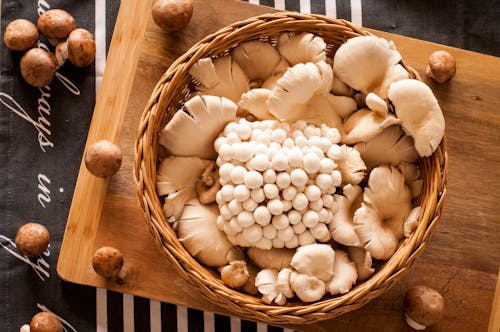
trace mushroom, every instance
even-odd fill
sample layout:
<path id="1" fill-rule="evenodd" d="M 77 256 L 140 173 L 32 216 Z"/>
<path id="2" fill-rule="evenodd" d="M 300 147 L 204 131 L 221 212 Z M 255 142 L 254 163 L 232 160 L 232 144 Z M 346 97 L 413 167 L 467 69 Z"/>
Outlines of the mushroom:
<path id="1" fill-rule="evenodd" d="M 229 54 L 215 59 L 207 58 L 200 59 L 190 67 L 189 74 L 194 77 L 199 84 L 194 87 L 201 95 L 212 95 L 221 97 L 225 97 L 236 103 L 240 100 L 243 93 L 247 92 L 250 88 L 249 78 L 240 66 Z"/>
<path id="2" fill-rule="evenodd" d="M 26 324 L 22 325 L 19 332 L 30 332 L 30 328 L 29 324 Z"/>
<path id="3" fill-rule="evenodd" d="M 354 213 L 360 206 L 362 201 L 362 190 L 360 186 L 348 184 L 343 187 L 343 195 L 335 194 L 334 197 L 338 209 L 334 212 L 332 220 L 328 226 L 334 240 L 341 244 L 349 246 L 360 246 L 361 243 L 354 230 L 354 223 L 353 219 Z"/>
<path id="4" fill-rule="evenodd" d="M 49 232 L 46 227 L 38 223 L 30 222 L 20 227 L 16 233 L 15 242 L 17 249 L 24 255 L 28 257 L 37 257 L 41 255 L 48 247 L 50 243 L 50 236 Z"/>
<path id="5" fill-rule="evenodd" d="M 278 274 L 278 270 L 269 268 L 259 271 L 255 279 L 255 285 L 260 293 L 262 294 L 262 301 L 265 303 L 270 304 L 278 297 L 279 293 L 278 288 L 277 290 L 276 283 Z"/>
<path id="6" fill-rule="evenodd" d="M 112 142 L 107 140 L 99 140 L 88 147 L 85 153 L 85 163 L 86 167 L 90 173 L 98 177 L 105 178 L 114 175 L 120 168 L 122 160 L 122 155 L 120 147 Z"/>
<path id="7" fill-rule="evenodd" d="M 373 274 L 375 270 L 372 266 L 372 258 L 370 254 L 367 250 L 362 247 L 349 246 L 347 249 L 350 259 L 355 263 L 359 282 L 360 281 L 364 281 L 370 278 Z"/>
<path id="8" fill-rule="evenodd" d="M 54 53 L 55 54 L 56 64 L 56 68 L 58 68 L 62 67 L 68 58 L 68 45 L 66 41 L 65 42 L 61 42 L 56 45 Z"/>
<path id="9" fill-rule="evenodd" d="M 95 272 L 101 276 L 107 279 L 114 279 L 118 278 L 124 262 L 122 253 L 117 249 L 113 247 L 106 246 L 100 248 L 96 250 L 92 258 L 92 266 Z"/>
<path id="10" fill-rule="evenodd" d="M 21 59 L 20 64 L 21 73 L 25 81 L 29 84 L 36 87 L 44 87 L 50 84 L 55 77 L 56 69 L 56 63 L 55 56 L 51 53 L 40 48 L 32 48 L 25 53 Z"/>
<path id="11" fill-rule="evenodd" d="M 333 276 L 333 270 L 335 255 L 335 253 L 331 246 L 326 244 L 311 244 L 304 246 L 298 247 L 296 252 L 292 258 L 291 265 L 297 272 L 318 278 L 319 279 L 326 282 Z"/>
<path id="12" fill-rule="evenodd" d="M 412 198 L 415 198 L 419 196 L 422 190 L 423 184 L 423 179 L 420 173 L 418 166 L 412 163 L 406 162 L 402 162 L 397 165 L 397 167 L 404 176 L 406 185 L 410 188 Z"/>
<path id="13" fill-rule="evenodd" d="M 411 194 L 409 189 L 405 184 L 403 175 L 394 167 L 385 166 L 381 166 L 373 169 L 370 174 L 368 181 L 368 186 L 365 188 L 362 205 L 354 214 L 355 231 L 366 250 L 370 253 L 373 258 L 385 260 L 389 258 L 395 251 L 400 240 L 403 236 L 403 224 L 412 209 L 411 202 Z"/>
<path id="14" fill-rule="evenodd" d="M 208 204 L 216 201 L 216 193 L 220 190 L 221 186 L 219 179 L 219 173 L 215 162 L 211 162 L 205 169 L 202 173 L 200 178 L 196 182 L 196 192 L 198 196 L 199 201 L 203 204 Z"/>
<path id="15" fill-rule="evenodd" d="M 239 251 L 231 243 L 223 232 L 218 229 L 216 220 L 219 215 L 219 211 L 216 204 L 203 205 L 196 198 L 186 201 L 184 208 L 180 217 L 177 231 L 178 239 L 190 254 L 204 264 L 211 267 L 219 267 L 227 265 L 231 261 L 235 260 L 236 256 L 240 260 L 239 255 L 234 251 Z"/>
<path id="16" fill-rule="evenodd" d="M 33 23 L 28 20 L 24 19 L 16 19 L 8 24 L 5 29 L 4 36 L 4 42 L 6 46 L 10 49 L 14 51 L 25 51 L 36 46 L 39 38 L 37 27 Z"/>
<path id="17" fill-rule="evenodd" d="M 237 105 L 227 98 L 208 95 L 196 96 L 187 101 L 184 106 L 184 110 L 178 110 L 160 134 L 159 142 L 166 148 L 169 153 L 178 156 L 196 156 L 206 159 L 215 159 L 217 156 L 213 143 L 218 135 L 224 128 L 228 122 L 235 120 L 237 108 Z"/>
<path id="18" fill-rule="evenodd" d="M 342 137 L 342 142 L 346 144 L 353 144 L 371 139 L 387 127 L 398 123 L 401 121 L 391 114 L 381 115 L 378 113 L 368 109 L 360 109 L 349 116 L 344 122 L 343 126 L 345 133 Z M 367 95 L 367 104 L 368 102 L 368 98 L 370 94 Z"/>
<path id="19" fill-rule="evenodd" d="M 402 162 L 412 163 L 418 159 L 418 155 L 416 151 L 411 137 L 405 135 L 400 126 L 394 125 L 386 128 L 376 136 L 365 142 L 356 143 L 355 148 L 360 154 L 362 159 L 369 170 L 377 166 L 385 164 L 393 165 L 397 165 Z"/>
<path id="20" fill-rule="evenodd" d="M 353 89 L 346 84 L 338 77 L 334 75 L 333 84 L 331 91 L 331 93 L 335 95 L 340 96 L 352 97 L 353 95 Z"/>
<path id="21" fill-rule="evenodd" d="M 430 287 L 422 285 L 418 285 L 411 288 L 405 293 L 404 300 L 405 317 L 409 326 L 416 330 L 424 330 L 428 327 L 434 325 L 442 319 L 444 314 L 445 302 L 440 293 Z"/>
<path id="22" fill-rule="evenodd" d="M 355 263 L 350 260 L 347 253 L 344 251 L 336 248 L 335 253 L 335 258 L 333 266 L 333 275 L 331 279 L 326 282 L 326 291 L 333 295 L 344 294 L 348 292 L 356 282 L 358 276 Z"/>
<path id="23" fill-rule="evenodd" d="M 383 99 L 387 97 L 387 89 L 392 82 L 402 79 L 408 78 L 408 74 L 404 68 L 398 64 L 402 58 L 400 54 L 396 49 L 393 43 L 381 38 L 373 36 L 360 36 L 348 39 L 344 44 L 343 43 L 335 53 L 333 66 L 336 78 L 338 77 L 349 86 L 356 90 L 361 91 L 365 93 L 374 92 Z"/>
<path id="24" fill-rule="evenodd" d="M 319 300 L 325 295 L 326 291 L 326 287 L 324 281 L 316 277 L 294 271 L 292 271 L 290 277 L 290 284 L 292 289 L 299 298 L 304 302 L 314 302 Z"/>
<path id="25" fill-rule="evenodd" d="M 226 285 L 232 288 L 239 288 L 245 285 L 249 278 L 249 273 L 245 261 L 236 260 L 229 262 L 229 264 L 225 266 L 220 269 L 221 277 L 222 282 Z"/>
<path id="26" fill-rule="evenodd" d="M 286 33 L 282 33 L 279 37 L 277 45 L 277 48 L 282 57 L 284 58 L 293 66 L 299 63 L 313 62 L 314 63 L 326 60 L 326 44 L 322 38 L 305 32 L 300 34 Z"/>
<path id="27" fill-rule="evenodd" d="M 419 217 L 420 213 L 422 207 L 418 206 L 414 208 L 413 208 L 403 224 L 403 232 L 405 237 L 409 237 L 414 230 L 415 230 L 418 225 L 419 221 Z"/>
<path id="28" fill-rule="evenodd" d="M 424 83 L 420 81 L 412 79 L 405 79 L 391 84 L 388 93 L 389 99 L 394 106 L 397 116 L 401 121 L 401 125 L 407 134 L 413 137 L 416 150 L 421 157 L 428 157 L 436 150 L 444 135 L 445 125 L 445 120 L 436 98 L 433 94 L 431 89 Z"/>
<path id="29" fill-rule="evenodd" d="M 29 325 L 30 329 L 30 332 L 63 332 L 63 326 L 60 319 L 54 314 L 50 312 L 40 312 L 33 316 L 31 320 Z"/>
<path id="30" fill-rule="evenodd" d="M 446 82 L 450 80 L 455 76 L 456 70 L 456 64 L 454 59 L 452 55 L 448 52 L 443 50 L 439 50 L 432 53 L 429 57 L 428 61 L 428 65 L 425 71 L 426 75 L 433 79 L 436 82 L 441 84 Z"/>
<path id="31" fill-rule="evenodd" d="M 78 67 L 86 67 L 90 65 L 94 60 L 96 52 L 96 46 L 93 35 L 88 31 L 79 27 L 78 29 L 72 31 L 69 35 L 66 42 L 67 44 L 67 57 L 70 62 L 74 65 Z"/>
<path id="32" fill-rule="evenodd" d="M 242 94 L 240 101 L 238 103 L 239 106 L 253 115 L 260 120 L 276 120 L 276 118 L 273 114 L 269 112 L 267 105 L 267 101 L 271 93 L 271 90 L 263 88 L 256 88 Z"/>
<path id="33" fill-rule="evenodd" d="M 289 267 L 293 257 L 295 253 L 295 250 L 284 248 L 261 249 L 253 247 L 248 247 L 247 254 L 249 257 L 259 268 L 264 269 L 271 268 L 279 271 L 284 268 Z"/>
<path id="34" fill-rule="evenodd" d="M 259 293 L 257 288 L 255 285 L 255 279 L 259 271 L 259 269 L 251 262 L 247 262 L 246 268 L 247 266 L 248 277 L 247 281 L 241 288 L 241 290 L 248 294 L 254 295 Z"/>
<path id="35" fill-rule="evenodd" d="M 368 108 L 378 115 L 381 116 L 387 116 L 388 110 L 388 106 L 389 108 L 387 101 L 383 99 L 376 94 L 372 92 L 371 92 L 366 95 L 365 102 Z"/>
<path id="36" fill-rule="evenodd" d="M 365 175 L 366 170 L 366 166 L 363 161 L 361 157 L 359 152 L 353 148 L 344 144 L 343 146 L 336 145 L 332 145 L 328 151 L 327 156 L 333 160 L 337 165 L 338 169 L 341 174 L 343 184 L 356 184 L 360 183 L 363 179 Z"/>
<path id="37" fill-rule="evenodd" d="M 240 66 L 247 75 L 251 82 L 260 82 L 260 84 L 270 77 L 285 72 L 289 65 L 280 55 L 276 49 L 270 43 L 256 40 L 245 42 L 240 44 L 232 50 L 231 54 L 233 58 Z"/>
<path id="38" fill-rule="evenodd" d="M 51 9 L 44 12 L 39 18 L 37 22 L 37 27 L 41 34 L 50 39 L 65 39 L 70 33 L 72 31 L 76 29 L 76 24 L 75 20 L 71 14 L 64 10 L 60 9 Z"/>
<path id="39" fill-rule="evenodd" d="M 156 0 L 152 7 L 152 16 L 155 23 L 161 28 L 169 32 L 179 31 L 189 24 L 193 13 L 193 6 L 191 0 Z"/>

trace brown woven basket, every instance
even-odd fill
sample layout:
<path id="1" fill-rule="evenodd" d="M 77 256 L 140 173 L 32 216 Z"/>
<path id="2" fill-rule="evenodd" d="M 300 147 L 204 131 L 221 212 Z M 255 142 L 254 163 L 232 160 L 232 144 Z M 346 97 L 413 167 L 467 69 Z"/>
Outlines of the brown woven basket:
<path id="1" fill-rule="evenodd" d="M 303 324 L 331 318 L 356 309 L 384 292 L 410 267 L 429 239 L 432 231 L 439 218 L 446 192 L 447 162 L 446 143 L 445 138 L 433 155 L 421 161 L 421 165 L 424 181 L 423 189 L 420 199 L 422 208 L 418 228 L 410 237 L 402 240 L 397 251 L 389 260 L 378 267 L 374 275 L 368 280 L 357 284 L 351 291 L 341 296 L 327 297 L 315 303 L 290 302 L 283 306 L 264 304 L 258 296 L 253 296 L 231 289 L 224 285 L 213 271 L 201 265 L 184 249 L 164 215 L 160 198 L 156 191 L 155 185 L 158 160 L 158 137 L 161 130 L 188 98 L 194 86 L 194 82 L 188 73 L 189 67 L 201 58 L 218 56 L 227 53 L 241 42 L 256 39 L 275 41 L 280 33 L 287 31 L 298 32 L 310 32 L 323 38 L 327 44 L 327 55 L 332 56 L 341 44 L 351 37 L 370 34 L 349 22 L 316 15 L 308 15 L 292 13 L 276 13 L 263 15 L 232 24 L 205 38 L 196 44 L 172 64 L 157 84 L 148 102 L 141 119 L 135 146 L 136 153 L 134 174 L 137 187 L 137 194 L 149 229 L 156 240 L 160 243 L 161 249 L 187 282 L 198 289 L 212 301 L 236 315 L 254 320 L 259 320 L 274 324 Z M 419 78 L 417 72 L 403 64 L 413 78 Z"/>

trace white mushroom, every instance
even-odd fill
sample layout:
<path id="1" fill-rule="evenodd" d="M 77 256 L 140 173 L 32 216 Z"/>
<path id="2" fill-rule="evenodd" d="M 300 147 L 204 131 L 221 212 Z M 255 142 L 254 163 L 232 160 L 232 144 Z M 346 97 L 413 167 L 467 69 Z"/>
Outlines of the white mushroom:
<path id="1" fill-rule="evenodd" d="M 221 276 L 221 280 L 222 280 L 224 284 L 232 288 L 239 288 L 245 285 L 249 278 L 249 273 L 246 265 L 247 265 L 245 261 L 235 260 L 237 261 L 230 261 L 228 265 L 225 266 L 220 269 Z"/>
<path id="2" fill-rule="evenodd" d="M 341 195 L 336 194 L 334 197 L 337 207 L 336 211 L 333 215 L 333 219 L 328 226 L 334 240 L 341 244 L 349 246 L 360 246 L 361 243 L 354 230 L 354 220 L 353 222 L 354 212 L 361 206 L 362 198 L 362 190 L 360 186 L 348 184 L 343 187 L 343 194 Z"/>
<path id="3" fill-rule="evenodd" d="M 275 248 L 266 250 L 252 247 L 248 247 L 247 253 L 249 257 L 257 266 L 262 269 L 266 269 L 271 268 L 279 271 L 284 268 L 289 267 L 293 257 L 296 251 L 286 248 Z"/>
<path id="4" fill-rule="evenodd" d="M 419 170 L 418 166 L 412 163 L 402 162 L 396 166 L 404 176 L 406 185 L 410 188 L 412 198 L 415 198 L 419 196 L 422 190 L 423 184 L 423 179 Z"/>
<path id="5" fill-rule="evenodd" d="M 365 248 L 351 246 L 347 248 L 350 259 L 355 263 L 359 281 L 364 281 L 371 277 L 375 270 L 372 266 L 372 258 L 370 254 Z"/>
<path id="6" fill-rule="evenodd" d="M 382 116 L 386 116 L 388 112 L 388 105 L 387 101 L 383 99 L 376 94 L 372 92 L 369 92 L 365 98 L 365 102 L 368 108 L 378 115 Z"/>
<path id="7" fill-rule="evenodd" d="M 403 224 L 411 210 L 411 194 L 409 189 L 405 184 L 403 175 L 394 167 L 380 166 L 372 170 L 368 182 L 368 186 L 364 192 L 362 205 L 354 214 L 355 231 L 364 247 L 369 251 L 372 257 L 376 259 L 388 259 L 395 251 L 400 240 L 403 236 Z"/>
<path id="8" fill-rule="evenodd" d="M 271 113 L 270 113 L 267 105 L 267 101 L 271 93 L 271 90 L 263 88 L 257 88 L 249 90 L 242 95 L 240 100 L 238 103 L 239 106 L 253 115 L 260 120 L 276 120 L 276 117 Z"/>
<path id="9" fill-rule="evenodd" d="M 290 284 L 292 289 L 299 298 L 304 302 L 312 302 L 320 300 L 326 293 L 325 282 L 313 276 L 312 276 L 294 271 L 292 271 L 290 277 Z"/>
<path id="10" fill-rule="evenodd" d="M 389 86 L 389 98 L 395 109 L 397 117 L 401 120 L 401 125 L 407 134 L 413 137 L 418 154 L 423 157 L 428 157 L 437 149 L 444 135 L 445 125 L 445 120 L 436 98 L 433 94 L 431 89 L 424 83 L 417 80 L 408 79 L 395 82 Z"/>
<path id="11" fill-rule="evenodd" d="M 345 134 L 342 138 L 342 142 L 346 144 L 353 144 L 369 140 L 381 132 L 384 128 L 401 122 L 396 117 L 390 114 L 383 116 L 369 109 L 360 109 L 349 116 L 344 122 L 343 127 Z"/>
<path id="12" fill-rule="evenodd" d="M 333 275 L 333 267 L 335 255 L 334 251 L 330 245 L 324 244 L 311 244 L 305 246 L 299 247 L 292 259 L 291 266 L 297 271 L 302 274 L 305 274 L 309 276 L 313 276 L 323 281 L 329 280 Z"/>
<path id="13" fill-rule="evenodd" d="M 306 32 L 299 34 L 282 33 L 278 40 L 277 48 L 279 52 L 292 66 L 300 63 L 326 61 L 326 44 L 322 38 Z"/>
<path id="14" fill-rule="evenodd" d="M 409 237 L 414 230 L 415 230 L 418 225 L 421 208 L 422 207 L 418 206 L 414 208 L 413 208 L 408 216 L 404 222 L 403 227 L 404 237 Z"/>
<path id="15" fill-rule="evenodd" d="M 348 292 L 356 282 L 358 277 L 355 263 L 350 260 L 347 253 L 343 250 L 337 249 L 335 252 L 334 268 L 333 269 L 334 274 L 332 278 L 326 282 L 326 291 L 333 295 L 344 294 Z"/>
<path id="16" fill-rule="evenodd" d="M 214 148 L 213 144 L 217 136 L 224 128 L 227 123 L 234 120 L 236 116 L 237 105 L 228 99 L 214 96 L 206 95 L 208 96 L 196 96 L 187 101 L 184 106 L 184 110 L 177 111 L 160 134 L 159 142 L 166 148 L 169 153 L 178 156 L 196 156 L 206 159 L 215 159 L 217 154 Z"/>
<path id="17" fill-rule="evenodd" d="M 356 184 L 360 183 L 363 179 L 366 171 L 366 167 L 361 157 L 359 152 L 353 148 L 348 146 L 344 144 L 343 146 L 333 145 L 331 146 L 327 153 L 327 156 L 335 161 L 341 174 L 343 184 Z"/>
<path id="18" fill-rule="evenodd" d="M 276 49 L 268 42 L 254 40 L 239 44 L 238 46 L 234 48 L 231 54 L 233 58 L 240 66 L 247 75 L 250 81 L 258 81 L 263 82 L 271 76 L 280 73 L 284 73 L 287 69 L 289 65 L 280 55 Z"/>
<path id="19" fill-rule="evenodd" d="M 278 274 L 278 270 L 269 268 L 259 271 L 255 279 L 255 285 L 260 293 L 262 294 L 262 300 L 264 303 L 271 304 L 275 299 L 279 293 L 277 289 L 276 284 Z"/>
<path id="20" fill-rule="evenodd" d="M 243 70 L 239 65 L 229 54 L 215 59 L 205 58 L 198 60 L 189 70 L 189 74 L 193 76 L 200 84 L 195 87 L 197 91 L 204 95 L 213 95 L 221 97 L 225 97 L 236 103 L 240 100 L 242 94 L 250 89 L 249 79 Z"/>

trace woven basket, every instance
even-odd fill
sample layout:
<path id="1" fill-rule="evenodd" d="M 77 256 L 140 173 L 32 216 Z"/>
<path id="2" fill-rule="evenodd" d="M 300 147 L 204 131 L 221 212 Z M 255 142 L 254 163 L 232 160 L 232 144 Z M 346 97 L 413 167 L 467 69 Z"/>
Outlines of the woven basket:
<path id="1" fill-rule="evenodd" d="M 189 94 L 193 89 L 194 83 L 188 72 L 191 65 L 201 58 L 210 57 L 226 54 L 241 42 L 256 39 L 275 41 L 280 33 L 287 31 L 296 32 L 310 32 L 323 38 L 327 44 L 327 55 L 332 56 L 339 46 L 348 39 L 357 36 L 371 34 L 346 21 L 333 19 L 317 15 L 307 15 L 292 13 L 276 13 L 263 15 L 232 24 L 205 38 L 196 44 L 174 62 L 162 77 L 156 86 L 141 118 L 135 147 L 136 151 L 134 173 L 139 201 L 151 233 L 160 244 L 161 249 L 187 282 L 198 289 L 212 301 L 236 315 L 273 324 L 303 324 L 332 318 L 360 307 L 384 292 L 410 267 L 429 239 L 432 231 L 439 218 L 446 190 L 447 164 L 446 142 L 445 138 L 433 155 L 422 160 L 421 165 L 424 180 L 423 189 L 420 199 L 422 208 L 418 228 L 410 237 L 402 240 L 396 253 L 387 261 L 378 267 L 374 275 L 368 280 L 357 284 L 351 291 L 342 296 L 326 297 L 315 303 L 290 302 L 283 306 L 264 304 L 258 296 L 252 296 L 229 288 L 222 283 L 214 271 L 206 268 L 196 261 L 181 245 L 163 213 L 161 200 L 156 191 L 155 185 L 159 151 L 158 134 L 184 102 L 189 98 Z M 419 78 L 417 72 L 403 64 L 412 78 Z"/>

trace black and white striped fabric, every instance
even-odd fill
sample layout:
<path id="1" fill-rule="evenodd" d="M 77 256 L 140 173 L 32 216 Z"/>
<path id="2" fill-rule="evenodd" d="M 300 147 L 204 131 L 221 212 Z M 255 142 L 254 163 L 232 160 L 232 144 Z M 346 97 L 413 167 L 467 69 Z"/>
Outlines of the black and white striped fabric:
<path id="1" fill-rule="evenodd" d="M 223 331 L 289 331 L 284 329 L 230 317 L 99 289 L 66 283 L 58 278 L 55 268 L 76 178 L 95 101 L 105 69 L 106 55 L 119 6 L 119 0 L 78 1 L 74 0 L 0 0 L 2 36 L 8 22 L 17 18 L 26 18 L 35 21 L 40 14 L 51 8 L 64 8 L 74 15 L 79 26 L 94 32 L 97 45 L 96 62 L 90 68 L 78 69 L 67 66 L 60 68 L 55 81 L 48 87 L 37 89 L 29 86 L 20 78 L 19 63 L 22 54 L 7 50 L 2 43 L 0 50 L 0 300 L 0 331 L 17 331 L 38 311 L 52 311 L 62 318 L 66 331 L 142 331 Z M 248 0 L 247 2 L 298 12 L 322 14 L 350 20 L 359 25 L 494 55 L 500 55 L 500 26 L 496 23 L 500 13 L 499 0 L 476 2 L 461 0 L 456 1 L 338 0 Z M 22 224 L 32 220 L 45 224 L 53 236 L 51 246 L 39 259 L 29 260 L 15 249 L 14 238 L 17 230 Z M 49 44 L 42 39 L 42 47 Z"/>

